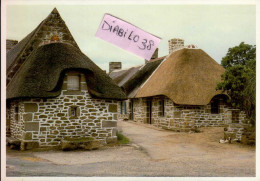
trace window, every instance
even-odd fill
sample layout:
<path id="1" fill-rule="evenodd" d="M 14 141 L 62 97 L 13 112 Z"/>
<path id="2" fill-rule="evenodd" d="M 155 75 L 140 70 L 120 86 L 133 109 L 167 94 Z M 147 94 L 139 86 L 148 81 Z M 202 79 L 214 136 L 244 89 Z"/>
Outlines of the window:
<path id="1" fill-rule="evenodd" d="M 164 109 L 165 111 L 164 104 L 164 99 L 161 99 L 159 102 L 159 110 L 158 115 L 162 117 L 164 117 Z"/>
<path id="2" fill-rule="evenodd" d="M 71 110 L 71 116 L 74 116 L 75 118 L 77 109 L 76 107 L 72 107 Z"/>
<path id="3" fill-rule="evenodd" d="M 217 99 L 215 99 L 211 101 L 211 114 L 219 114 L 219 100 Z"/>
<path id="4" fill-rule="evenodd" d="M 237 110 L 233 110 L 232 113 L 232 123 L 239 123 L 239 111 Z"/>
<path id="5" fill-rule="evenodd" d="M 67 78 L 67 90 L 80 90 L 80 77 L 77 75 L 69 75 Z"/>
<path id="6" fill-rule="evenodd" d="M 120 105 L 120 114 L 122 114 L 123 110 L 123 102 L 121 100 Z"/>
<path id="7" fill-rule="evenodd" d="M 127 114 L 127 109 L 126 111 L 127 106 L 126 105 L 126 101 L 124 101 L 124 114 Z"/>
<path id="8" fill-rule="evenodd" d="M 71 108 L 70 106 L 69 112 L 69 116 L 73 118 L 77 118 L 79 116 L 80 112 L 80 111 L 79 107 L 73 106 Z"/>

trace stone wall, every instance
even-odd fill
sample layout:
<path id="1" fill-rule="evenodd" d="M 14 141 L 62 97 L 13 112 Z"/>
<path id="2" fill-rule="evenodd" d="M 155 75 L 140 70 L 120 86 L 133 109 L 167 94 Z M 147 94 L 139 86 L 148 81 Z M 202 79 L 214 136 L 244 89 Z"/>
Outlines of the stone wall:
<path id="1" fill-rule="evenodd" d="M 245 112 L 241 111 L 238 110 L 240 109 L 228 109 L 230 110 L 226 110 L 225 117 L 224 134 L 224 139 L 228 139 L 230 138 L 232 140 L 241 140 L 242 136 L 242 135 L 244 132 L 244 130 L 250 127 L 250 124 L 248 119 L 246 119 L 246 115 Z M 239 112 L 238 117 L 235 121 L 233 120 L 232 119 L 232 112 L 235 112 L 233 111 L 237 111 Z"/>
<path id="2" fill-rule="evenodd" d="M 11 136 L 25 142 L 38 142 L 40 147 L 53 146 L 59 146 L 60 140 L 66 137 L 78 138 L 81 137 L 92 137 L 98 140 L 103 144 L 116 141 L 117 113 L 117 107 L 118 101 L 101 99 L 94 99 L 89 95 L 85 78 L 83 74 L 81 74 L 81 87 L 80 91 L 70 91 L 66 89 L 67 81 L 65 77 L 62 89 L 61 95 L 55 98 L 41 99 L 32 99 L 12 101 L 11 104 Z M 19 105 L 19 119 L 15 121 L 15 106 Z M 72 109 L 75 109 L 75 115 L 72 115 Z"/>
<path id="3" fill-rule="evenodd" d="M 6 116 L 10 118 L 10 132 L 11 136 L 20 140 L 21 139 L 22 139 L 23 132 L 24 128 L 24 124 L 22 116 L 23 108 L 20 106 L 22 105 L 21 101 L 18 100 L 12 101 L 10 105 L 10 111 L 7 112 L 7 115 L 9 112 L 10 116 Z"/>
<path id="4" fill-rule="evenodd" d="M 141 98 L 139 99 L 133 99 L 133 104 L 134 120 L 136 122 L 147 123 L 146 105 L 144 100 Z"/>
<path id="5" fill-rule="evenodd" d="M 198 106 L 178 105 L 174 104 L 170 99 L 164 96 L 156 96 L 148 99 L 152 101 L 152 117 L 151 124 L 158 127 L 175 131 L 187 132 L 202 127 L 222 127 L 226 124 L 230 126 L 229 121 L 231 119 L 230 115 L 231 109 L 222 101 L 220 101 L 219 106 L 219 113 L 215 114 L 211 113 L 211 104 L 203 106 Z M 143 123 L 148 123 L 148 118 L 149 114 L 147 112 L 147 98 L 140 98 L 138 99 L 133 99 L 134 111 L 134 120 L 132 121 Z M 164 115 L 160 115 L 159 112 L 161 112 L 159 106 L 160 106 L 159 102 L 164 100 Z M 242 112 L 240 112 L 239 121 L 245 120 L 245 114 Z M 119 118 L 123 115 L 120 115 L 120 111 L 118 108 Z M 127 114 L 131 113 L 130 112 L 129 107 Z M 231 131 L 231 128 L 228 129 Z"/>

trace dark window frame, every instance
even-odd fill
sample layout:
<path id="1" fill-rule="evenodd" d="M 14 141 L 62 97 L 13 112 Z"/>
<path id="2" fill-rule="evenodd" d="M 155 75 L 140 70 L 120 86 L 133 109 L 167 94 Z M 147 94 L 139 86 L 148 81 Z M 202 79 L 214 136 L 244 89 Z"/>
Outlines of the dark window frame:
<path id="1" fill-rule="evenodd" d="M 159 100 L 159 110 L 158 114 L 160 117 L 164 117 L 165 115 L 165 103 L 164 99 L 160 99 L 162 100 Z"/>
<path id="2" fill-rule="evenodd" d="M 80 108 L 77 106 L 71 106 L 69 109 L 69 115 L 70 119 L 77 119 L 80 115 Z"/>
<path id="3" fill-rule="evenodd" d="M 124 101 L 124 114 L 127 114 L 127 108 L 126 101 Z"/>
<path id="4" fill-rule="evenodd" d="M 220 101 L 217 99 L 213 99 L 211 102 L 211 114 L 219 114 L 220 112 Z"/>
<path id="5" fill-rule="evenodd" d="M 120 114 L 124 113 L 123 112 L 123 102 L 121 100 L 120 105 Z"/>

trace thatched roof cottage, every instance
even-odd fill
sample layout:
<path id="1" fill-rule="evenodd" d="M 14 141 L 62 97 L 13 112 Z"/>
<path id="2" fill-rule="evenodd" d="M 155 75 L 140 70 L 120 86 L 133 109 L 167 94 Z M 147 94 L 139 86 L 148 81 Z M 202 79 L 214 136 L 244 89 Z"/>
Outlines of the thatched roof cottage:
<path id="1" fill-rule="evenodd" d="M 21 142 L 21 149 L 28 149 L 34 147 L 40 147 L 59 146 L 61 140 L 69 138 L 93 138 L 100 141 L 101 144 L 116 141 L 117 111 L 117 105 L 119 100 L 124 100 L 126 97 L 125 93 L 114 83 L 110 77 L 85 55 L 80 50 L 64 22 L 58 12 L 56 7 L 47 18 L 41 22 L 39 26 L 11 49 L 7 53 L 7 119 L 9 130 L 9 136 Z"/>
<path id="2" fill-rule="evenodd" d="M 121 102 L 119 106 L 119 118 L 124 119 L 130 119 L 138 122 L 152 124 L 156 126 L 170 130 L 179 131 L 196 131 L 199 127 L 218 126 L 223 126 L 229 123 L 244 123 L 245 119 L 245 114 L 239 110 L 233 109 L 227 103 L 229 98 L 225 93 L 216 90 L 217 83 L 221 81 L 221 76 L 226 70 L 214 60 L 206 53 L 194 45 L 184 46 L 184 41 L 180 39 L 174 39 L 168 42 L 178 42 L 175 46 L 170 44 L 169 48 L 170 50 L 169 55 L 151 60 L 138 70 L 136 74 L 132 76 L 121 86 L 129 98 L 128 102 Z M 121 71 L 117 70 L 110 73 L 114 80 L 120 79 L 121 75 L 117 73 Z M 237 136 L 233 135 L 234 139 Z"/>

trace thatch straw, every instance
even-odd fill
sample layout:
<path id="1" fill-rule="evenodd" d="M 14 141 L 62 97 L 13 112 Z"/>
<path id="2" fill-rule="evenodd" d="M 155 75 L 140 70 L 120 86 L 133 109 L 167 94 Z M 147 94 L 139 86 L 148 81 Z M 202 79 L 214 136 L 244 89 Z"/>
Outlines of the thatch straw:
<path id="1" fill-rule="evenodd" d="M 55 97 L 60 95 L 62 83 L 64 76 L 66 71 L 71 70 L 78 70 L 85 74 L 89 92 L 94 97 L 100 98 L 117 99 L 126 99 L 125 95 L 121 89 L 121 88 L 116 85 L 109 76 L 94 63 L 77 48 L 69 44 L 59 43 L 52 43 L 40 47 L 32 52 L 32 53 L 17 73 L 15 77 L 12 79 L 7 88 L 7 99 L 34 97 L 40 98 Z"/>
<path id="2" fill-rule="evenodd" d="M 144 67 L 143 67 L 134 75 L 122 86 L 129 98 L 132 98 L 135 94 L 133 96 L 132 91 L 137 92 L 137 91 L 140 87 L 150 76 L 159 65 L 162 62 L 163 58 L 159 58 L 155 61 L 148 62 Z M 129 97 L 130 93 L 132 95 Z"/>
<path id="3" fill-rule="evenodd" d="M 217 83 L 221 81 L 221 76 L 224 72 L 226 70 L 201 49 L 187 49 L 185 48 L 172 53 L 160 66 L 137 93 L 136 97 L 146 97 L 160 95 L 164 95 L 170 98 L 173 102 L 177 104 L 192 105 L 204 105 L 208 104 L 213 97 L 218 94 L 223 93 L 220 91 L 216 91 L 216 87 Z"/>
<path id="4" fill-rule="evenodd" d="M 143 66 L 135 66 L 137 67 L 132 67 L 128 69 L 120 70 L 119 71 L 117 70 L 110 73 L 109 75 L 118 86 L 123 86 L 132 76 L 138 72 L 138 70 Z"/>

